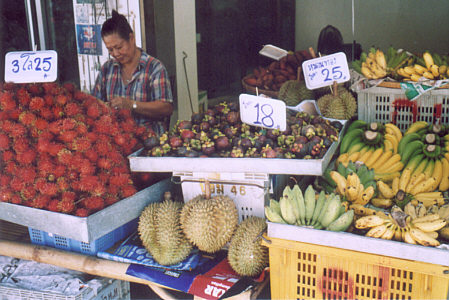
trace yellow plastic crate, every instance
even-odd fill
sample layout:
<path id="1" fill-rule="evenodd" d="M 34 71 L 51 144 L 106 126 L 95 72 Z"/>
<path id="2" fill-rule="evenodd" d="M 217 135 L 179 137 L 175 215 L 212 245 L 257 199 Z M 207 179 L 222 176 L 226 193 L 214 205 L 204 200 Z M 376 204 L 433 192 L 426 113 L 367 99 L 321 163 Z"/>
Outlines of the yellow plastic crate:
<path id="1" fill-rule="evenodd" d="M 272 299 L 449 299 L 449 270 L 447 266 L 438 265 L 348 250 L 282 239 L 267 237 L 268 242 L 262 241 L 269 249 L 270 282 Z"/>

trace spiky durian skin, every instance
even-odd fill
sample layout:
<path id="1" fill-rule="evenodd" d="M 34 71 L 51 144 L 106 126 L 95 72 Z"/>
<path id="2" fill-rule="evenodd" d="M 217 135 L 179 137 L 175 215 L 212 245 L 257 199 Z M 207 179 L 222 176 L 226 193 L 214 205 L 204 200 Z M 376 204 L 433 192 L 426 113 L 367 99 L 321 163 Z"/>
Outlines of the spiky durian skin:
<path id="1" fill-rule="evenodd" d="M 214 253 L 221 249 L 231 238 L 238 224 L 238 211 L 232 199 L 227 196 L 216 196 L 210 199 L 206 199 L 202 196 L 197 196 L 186 203 L 182 209 L 180 219 L 183 230 L 186 236 L 191 243 L 198 247 L 199 250 L 210 253 Z"/>
<path id="2" fill-rule="evenodd" d="M 338 98 L 334 98 L 330 103 L 328 112 L 328 116 L 329 118 L 340 119 L 340 120 L 345 119 L 345 107 L 343 101 L 340 99 L 342 98 L 336 97 Z"/>
<path id="3" fill-rule="evenodd" d="M 180 223 L 180 213 L 182 209 L 183 203 L 170 200 L 165 200 L 164 202 L 152 203 L 145 208 L 139 217 L 138 232 L 143 245 L 158 263 L 162 265 L 172 265 L 180 262 L 186 258 L 190 253 L 193 247 L 188 241 L 183 232 Z"/>
<path id="4" fill-rule="evenodd" d="M 331 101 L 335 98 L 332 94 L 328 94 L 321 97 L 317 100 L 317 105 L 320 110 L 321 113 L 324 117 L 328 117 L 328 112 Z"/>
<path id="5" fill-rule="evenodd" d="M 339 94 L 340 100 L 341 98 L 345 107 L 345 119 L 349 119 L 356 114 L 357 108 L 357 103 L 355 97 L 348 91 L 342 92 L 344 93 Z"/>
<path id="6" fill-rule="evenodd" d="M 268 266 L 268 248 L 261 244 L 261 239 L 257 238 L 261 232 L 265 230 L 267 226 L 265 220 L 262 218 L 253 216 L 246 219 L 241 222 L 231 240 L 228 251 L 228 260 L 232 269 L 240 275 L 245 276 L 255 276 L 261 273 L 264 268 Z"/>
<path id="7" fill-rule="evenodd" d="M 304 100 L 309 99 L 314 99 L 314 91 L 307 89 L 304 81 L 288 80 L 281 86 L 278 94 L 278 98 L 283 101 L 289 106 L 295 106 Z"/>

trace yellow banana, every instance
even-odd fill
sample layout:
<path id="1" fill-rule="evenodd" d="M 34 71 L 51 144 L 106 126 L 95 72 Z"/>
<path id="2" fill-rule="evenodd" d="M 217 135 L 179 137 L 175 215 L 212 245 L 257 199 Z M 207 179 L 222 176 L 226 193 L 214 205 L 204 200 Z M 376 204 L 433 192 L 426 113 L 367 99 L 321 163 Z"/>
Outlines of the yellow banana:
<path id="1" fill-rule="evenodd" d="M 384 172 L 384 173 L 388 172 L 392 172 L 401 171 L 403 169 L 404 165 L 401 161 L 398 161 L 390 165 L 389 166 L 387 165 L 388 161 L 387 162 L 385 165 L 388 166 L 388 167 L 382 171 L 379 172 Z M 397 155 L 399 155 L 398 153 Z"/>
<path id="2" fill-rule="evenodd" d="M 390 158 L 377 168 L 376 169 L 377 172 L 382 173 L 386 172 L 390 172 L 397 167 L 401 165 L 397 164 L 400 162 L 401 158 L 401 156 L 397 153 L 390 157 Z M 404 167 L 403 163 L 402 166 L 400 170 Z"/>
<path id="3" fill-rule="evenodd" d="M 431 66 L 434 65 L 434 61 L 432 55 L 427 51 L 423 53 L 423 58 L 426 65 L 426 68 L 430 70 Z"/>
<path id="4" fill-rule="evenodd" d="M 431 73 L 433 72 L 427 71 L 423 73 L 422 76 L 426 78 L 431 80 L 435 79 L 435 76 Z"/>
<path id="5" fill-rule="evenodd" d="M 382 239 L 390 240 L 394 237 L 397 226 L 397 225 L 391 223 L 387 225 L 387 230 L 379 237 Z"/>
<path id="6" fill-rule="evenodd" d="M 407 168 L 405 168 L 402 172 L 402 173 L 399 180 L 399 190 L 405 191 L 408 184 L 410 180 L 411 174 L 412 173 L 411 169 Z"/>
<path id="7" fill-rule="evenodd" d="M 387 228 L 387 224 L 381 224 L 383 225 L 376 226 L 371 228 L 365 235 L 365 236 L 370 237 L 378 238 L 380 237 L 386 232 Z"/>
<path id="8" fill-rule="evenodd" d="M 349 155 L 348 153 L 342 153 L 344 154 L 340 154 L 336 161 L 337 165 L 340 163 L 344 164 L 346 163 L 347 165 L 348 161 Z"/>
<path id="9" fill-rule="evenodd" d="M 410 78 L 410 74 L 406 73 L 404 70 L 404 68 L 399 68 L 397 71 L 397 73 L 401 76 L 405 78 Z"/>
<path id="10" fill-rule="evenodd" d="M 418 64 L 415 64 L 414 67 L 416 73 L 420 75 L 421 75 L 428 70 L 425 67 Z"/>
<path id="11" fill-rule="evenodd" d="M 449 162 L 444 156 L 441 160 L 442 164 L 442 177 L 439 186 L 438 190 L 441 191 L 445 191 L 449 189 Z"/>
<path id="12" fill-rule="evenodd" d="M 399 142 L 396 137 L 396 136 L 392 134 L 388 134 L 388 133 L 384 135 L 384 138 L 391 141 L 393 145 L 394 149 L 394 153 L 397 153 L 398 144 Z"/>
<path id="13" fill-rule="evenodd" d="M 382 198 L 372 198 L 370 201 L 371 204 L 376 207 L 383 208 L 389 208 L 393 205 L 393 201 L 392 199 Z"/>
<path id="14" fill-rule="evenodd" d="M 346 178 L 336 171 L 331 171 L 330 174 L 331 177 L 337 185 L 337 190 L 340 195 L 345 195 L 346 187 Z"/>
<path id="15" fill-rule="evenodd" d="M 421 174 L 412 175 L 410 180 L 408 184 L 407 185 L 406 189 L 404 190 L 406 193 L 410 193 L 413 188 L 418 184 L 426 179 L 426 177 L 424 173 L 419 173 Z"/>
<path id="16" fill-rule="evenodd" d="M 419 81 L 422 76 L 417 74 L 411 74 L 410 77 L 411 80 L 417 82 Z"/>
<path id="17" fill-rule="evenodd" d="M 386 129 L 389 129 L 393 131 L 393 133 L 398 141 L 399 142 L 402 138 L 402 133 L 398 127 L 394 124 L 392 123 L 388 123 L 386 124 L 385 125 Z"/>
<path id="18" fill-rule="evenodd" d="M 364 66 L 362 63 L 361 71 L 364 76 L 369 79 L 377 79 L 377 76 L 372 72 L 368 66 Z"/>
<path id="19" fill-rule="evenodd" d="M 375 55 L 375 59 L 377 64 L 382 70 L 386 70 L 387 69 L 387 65 L 384 53 L 379 49 L 377 49 Z"/>
<path id="20" fill-rule="evenodd" d="M 430 175 L 436 179 L 436 180 L 434 184 L 431 188 L 431 190 L 436 190 L 438 187 L 442 179 L 443 175 L 443 168 L 442 161 L 440 160 L 435 160 L 435 164 L 432 175 Z"/>
<path id="21" fill-rule="evenodd" d="M 364 229 L 377 226 L 382 225 L 387 222 L 388 222 L 388 219 L 386 219 L 380 216 L 376 215 L 369 215 L 360 218 L 355 221 L 354 226 L 358 229 Z"/>
<path id="22" fill-rule="evenodd" d="M 426 223 L 442 220 L 437 212 L 432 214 L 427 214 L 421 217 L 417 217 L 410 222 L 414 225 L 415 225 L 419 223 Z M 431 231 L 435 231 L 436 230 L 431 230 Z M 439 229 L 435 229 L 437 230 Z"/>
<path id="23" fill-rule="evenodd" d="M 355 153 L 351 153 L 348 157 L 348 162 L 350 161 L 354 162 L 357 161 L 357 160 L 360 156 L 360 152 L 353 152 Z"/>
<path id="24" fill-rule="evenodd" d="M 375 191 L 373 186 L 370 186 L 368 187 L 362 191 L 360 198 L 359 197 L 356 203 L 358 203 L 364 205 L 366 205 L 370 201 L 373 196 Z M 363 183 L 359 186 L 363 187 Z"/>
<path id="25" fill-rule="evenodd" d="M 392 190 L 394 194 L 395 196 L 399 190 L 399 177 L 395 177 L 392 182 Z"/>
<path id="26" fill-rule="evenodd" d="M 356 216 L 365 216 L 372 215 L 376 214 L 377 211 L 374 209 L 365 207 L 364 205 L 356 203 L 353 203 L 349 205 L 349 209 L 353 209 Z"/>
<path id="27" fill-rule="evenodd" d="M 449 68 L 445 65 L 440 65 L 439 68 L 439 74 L 443 76 L 445 76 L 448 69 Z"/>
<path id="28" fill-rule="evenodd" d="M 430 69 L 431 72 L 433 76 L 437 78 L 440 75 L 439 70 L 439 66 L 434 64 L 433 64 Z"/>
<path id="29" fill-rule="evenodd" d="M 369 150 L 367 151 L 358 158 L 358 161 L 365 163 L 368 158 L 373 154 L 373 151 L 371 150 Z"/>
<path id="30" fill-rule="evenodd" d="M 378 190 L 380 191 L 381 196 L 385 197 L 383 198 L 388 198 L 390 199 L 394 197 L 395 195 L 393 191 L 388 184 L 387 184 L 380 180 L 378 180 L 377 183 Z"/>
<path id="31" fill-rule="evenodd" d="M 378 157 L 377 161 L 372 164 L 371 168 L 375 169 L 375 170 L 380 167 L 392 156 L 393 156 L 393 152 L 391 151 L 386 151 L 379 157 Z"/>
<path id="32" fill-rule="evenodd" d="M 408 202 L 404 207 L 404 209 L 403 209 L 406 214 L 410 216 L 412 220 L 417 218 L 416 211 L 416 209 L 414 205 L 410 202 Z"/>
<path id="33" fill-rule="evenodd" d="M 398 170 L 397 172 L 381 173 L 375 173 L 374 178 L 376 180 L 381 180 L 385 182 L 390 182 L 396 177 L 400 176 L 401 173 Z"/>
<path id="34" fill-rule="evenodd" d="M 431 191 L 431 187 L 435 184 L 436 180 L 434 177 L 431 177 L 419 183 L 409 192 L 413 195 L 419 194 L 419 193 Z"/>
<path id="35" fill-rule="evenodd" d="M 386 139 L 384 139 L 384 151 L 389 151 L 393 152 L 394 151 L 394 147 L 392 142 Z"/>
<path id="36" fill-rule="evenodd" d="M 407 243 L 412 244 L 417 244 L 417 243 L 410 233 L 410 230 L 403 230 L 402 235 L 402 240 Z"/>
<path id="37" fill-rule="evenodd" d="M 408 128 L 405 133 L 404 136 L 417 131 L 421 129 L 426 128 L 428 125 L 427 121 L 417 121 L 413 123 L 412 123 Z"/>
<path id="38" fill-rule="evenodd" d="M 433 160 L 429 160 L 427 164 L 425 170 L 424 168 L 423 172 L 426 176 L 426 179 L 430 178 L 432 175 L 434 170 L 435 164 L 435 162 Z"/>
<path id="39" fill-rule="evenodd" d="M 435 247 L 440 245 L 440 244 L 437 239 L 432 238 L 426 234 L 422 231 L 416 228 L 411 228 L 409 231 L 412 238 L 420 244 L 424 246 L 433 246 Z"/>
<path id="40" fill-rule="evenodd" d="M 377 148 L 370 157 L 366 160 L 365 165 L 370 168 L 371 168 L 374 162 L 377 161 L 382 154 L 383 153 L 383 149 L 381 148 Z"/>
<path id="41" fill-rule="evenodd" d="M 410 66 L 407 66 L 403 68 L 404 72 L 409 75 L 411 76 L 413 74 L 418 74 L 416 73 L 414 68 Z"/>
<path id="42" fill-rule="evenodd" d="M 438 214 L 440 217 L 441 218 L 447 221 L 449 221 L 449 204 L 446 204 L 439 207 Z"/>

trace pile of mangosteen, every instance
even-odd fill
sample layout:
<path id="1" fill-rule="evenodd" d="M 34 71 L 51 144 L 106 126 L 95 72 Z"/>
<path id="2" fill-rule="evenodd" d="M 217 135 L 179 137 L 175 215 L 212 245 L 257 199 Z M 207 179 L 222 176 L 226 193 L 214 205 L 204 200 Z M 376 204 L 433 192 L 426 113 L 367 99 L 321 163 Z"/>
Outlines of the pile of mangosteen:
<path id="1" fill-rule="evenodd" d="M 238 103 L 232 102 L 223 102 L 202 113 L 195 113 L 191 116 L 191 120 L 179 120 L 170 131 L 159 136 L 153 135 L 147 137 L 144 141 L 144 149 L 141 155 L 155 157 L 167 156 L 184 157 L 232 157 L 236 158 L 249 157 L 276 158 L 305 159 L 319 159 L 323 157 L 332 143 L 338 140 L 339 133 L 343 125 L 337 121 L 332 122 L 319 116 L 315 116 L 304 112 L 289 111 L 287 117 L 287 129 L 283 131 L 252 126 L 241 122 Z"/>

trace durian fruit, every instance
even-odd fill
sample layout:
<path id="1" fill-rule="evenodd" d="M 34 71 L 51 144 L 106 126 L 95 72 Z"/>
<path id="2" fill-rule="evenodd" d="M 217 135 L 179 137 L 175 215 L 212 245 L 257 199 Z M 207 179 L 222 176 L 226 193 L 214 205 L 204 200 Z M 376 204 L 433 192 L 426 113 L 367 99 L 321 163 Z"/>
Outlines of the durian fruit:
<path id="1" fill-rule="evenodd" d="M 333 88 L 332 93 L 321 96 L 316 102 L 319 109 L 321 113 L 324 117 L 343 120 L 349 119 L 356 114 L 357 108 L 357 104 L 355 99 L 353 95 L 346 89 L 342 86 L 338 87 L 334 84 Z"/>
<path id="2" fill-rule="evenodd" d="M 315 99 L 318 99 L 323 96 L 327 94 L 331 94 L 332 93 L 330 88 L 329 86 L 325 86 L 325 87 L 318 88 L 313 90 Z M 338 94 L 340 94 L 347 90 L 345 87 L 345 83 L 339 83 L 338 82 L 337 87 Z M 334 87 L 334 85 L 332 85 L 332 90 Z"/>
<path id="3" fill-rule="evenodd" d="M 306 87 L 305 81 L 291 80 L 287 80 L 289 81 L 284 82 L 280 88 L 278 95 L 279 100 L 283 100 L 287 106 L 295 106 L 304 100 L 310 99 L 314 99 L 314 92 Z"/>
<path id="4" fill-rule="evenodd" d="M 210 198 L 206 191 L 206 195 L 200 195 L 186 202 L 182 210 L 180 219 L 182 228 L 186 236 L 192 244 L 198 247 L 199 250 L 210 253 L 214 253 L 221 249 L 225 244 L 229 242 L 238 224 L 238 212 L 233 200 L 227 196 L 217 196 Z"/>
<path id="5" fill-rule="evenodd" d="M 261 273 L 265 267 L 267 267 L 269 262 L 268 253 L 268 248 L 262 245 L 260 235 L 267 227 L 265 220 L 259 217 L 251 216 L 241 222 L 231 240 L 228 251 L 228 255 L 227 257 L 230 265 L 235 272 L 242 276 L 255 276 Z"/>
<path id="6" fill-rule="evenodd" d="M 183 261 L 190 253 L 193 248 L 184 234 L 180 222 L 180 214 L 184 203 L 167 199 L 162 202 L 157 202 L 149 204 L 142 212 L 139 218 L 138 227 L 138 232 L 143 245 L 158 263 L 162 265 L 172 265 Z"/>

